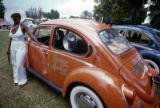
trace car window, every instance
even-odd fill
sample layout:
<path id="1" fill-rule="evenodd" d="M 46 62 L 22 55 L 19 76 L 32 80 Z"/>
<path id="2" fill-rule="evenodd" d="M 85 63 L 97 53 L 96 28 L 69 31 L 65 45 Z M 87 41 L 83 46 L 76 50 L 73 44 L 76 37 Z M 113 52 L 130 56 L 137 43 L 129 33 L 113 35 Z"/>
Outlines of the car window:
<path id="1" fill-rule="evenodd" d="M 45 45 L 49 46 L 49 42 L 51 33 L 51 27 L 40 27 L 38 28 L 37 28 L 34 34 L 34 35 L 37 39 L 38 41 Z"/>
<path id="2" fill-rule="evenodd" d="M 123 30 L 118 30 L 120 35 L 123 36 L 125 36 L 125 31 Z"/>
<path id="3" fill-rule="evenodd" d="M 103 30 L 99 32 L 99 36 L 102 41 L 105 45 L 112 53 L 117 54 L 118 54 L 118 55 L 123 53 L 133 47 L 132 46 L 122 35 L 121 36 L 118 30 L 116 29 L 106 29 L 104 30 Z"/>
<path id="4" fill-rule="evenodd" d="M 53 47 L 57 49 L 62 50 L 66 52 L 72 53 L 80 55 L 82 55 L 86 54 L 88 50 L 88 46 L 86 42 L 81 36 L 70 30 L 69 30 L 62 28 L 56 28 L 54 35 L 53 42 Z"/>
<path id="5" fill-rule="evenodd" d="M 127 37 L 128 41 L 135 43 L 141 44 L 142 45 L 146 45 L 150 43 L 150 39 L 144 34 L 139 32 L 133 31 L 128 31 Z"/>

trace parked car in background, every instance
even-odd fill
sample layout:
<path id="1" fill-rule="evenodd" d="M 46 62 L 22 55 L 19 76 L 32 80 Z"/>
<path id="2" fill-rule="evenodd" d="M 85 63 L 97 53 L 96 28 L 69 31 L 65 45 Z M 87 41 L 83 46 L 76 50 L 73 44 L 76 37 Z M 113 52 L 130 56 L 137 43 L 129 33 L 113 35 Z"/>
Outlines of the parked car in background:
<path id="1" fill-rule="evenodd" d="M 3 19 L 0 19 L 0 29 L 9 29 L 10 26 L 9 26 L 8 22 Z"/>
<path id="2" fill-rule="evenodd" d="M 23 22 L 30 30 L 33 30 L 37 25 L 32 23 L 32 21 L 26 20 Z"/>
<path id="3" fill-rule="evenodd" d="M 58 19 L 56 20 L 48 21 L 40 24 L 39 26 L 34 29 L 33 34 L 41 44 L 39 45 L 35 42 L 31 40 L 26 42 L 28 49 L 28 59 L 30 66 L 26 69 L 44 81 L 52 87 L 61 92 L 63 97 L 69 96 L 72 108 L 125 108 L 131 107 L 138 108 L 149 108 L 160 107 L 160 102 L 158 97 L 156 94 L 156 90 L 155 86 L 152 82 L 151 78 L 156 76 L 159 74 L 153 69 L 148 67 L 135 48 L 127 41 L 123 37 L 119 35 L 118 31 L 105 24 L 96 22 L 90 20 L 70 19 Z"/>
<path id="4" fill-rule="evenodd" d="M 119 29 L 119 32 L 124 36 L 125 36 L 128 41 L 132 43 L 143 57 L 149 64 L 149 65 L 157 71 L 160 72 L 160 31 L 155 29 L 143 26 L 131 25 L 114 25 L 113 28 L 115 28 Z"/>

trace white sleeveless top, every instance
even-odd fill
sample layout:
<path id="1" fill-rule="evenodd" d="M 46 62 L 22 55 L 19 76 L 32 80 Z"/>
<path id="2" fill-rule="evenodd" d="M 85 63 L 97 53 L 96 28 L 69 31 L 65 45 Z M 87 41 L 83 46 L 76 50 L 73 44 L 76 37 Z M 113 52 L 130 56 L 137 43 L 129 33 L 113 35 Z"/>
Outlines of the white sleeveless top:
<path id="1" fill-rule="evenodd" d="M 24 37 L 25 37 L 21 29 L 21 24 L 19 24 L 19 26 L 17 30 L 14 34 L 11 32 L 12 31 L 12 27 L 10 31 L 9 37 L 10 37 L 14 40 L 19 40 L 24 41 Z"/>

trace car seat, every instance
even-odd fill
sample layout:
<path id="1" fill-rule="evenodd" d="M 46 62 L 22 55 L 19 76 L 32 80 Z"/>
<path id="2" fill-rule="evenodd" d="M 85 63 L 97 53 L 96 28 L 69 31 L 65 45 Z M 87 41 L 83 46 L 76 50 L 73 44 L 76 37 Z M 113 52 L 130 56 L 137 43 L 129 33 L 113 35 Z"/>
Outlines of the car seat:
<path id="1" fill-rule="evenodd" d="M 63 42 L 64 34 L 62 30 L 57 30 L 57 33 L 55 41 L 55 47 L 60 49 L 64 49 L 63 44 Z"/>

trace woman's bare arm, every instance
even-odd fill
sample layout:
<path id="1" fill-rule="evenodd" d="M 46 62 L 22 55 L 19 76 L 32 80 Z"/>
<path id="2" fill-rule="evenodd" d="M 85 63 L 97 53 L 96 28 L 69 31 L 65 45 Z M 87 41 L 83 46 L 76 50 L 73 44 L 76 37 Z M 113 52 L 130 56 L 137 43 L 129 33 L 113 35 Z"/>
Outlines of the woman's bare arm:
<path id="1" fill-rule="evenodd" d="M 8 56 L 8 60 L 10 63 L 10 48 L 12 40 L 12 38 L 10 38 L 9 43 L 8 49 L 6 53 Z"/>
<path id="2" fill-rule="evenodd" d="M 22 24 L 22 30 L 23 30 L 28 34 L 31 39 L 32 40 L 38 43 L 39 43 L 36 38 L 34 38 L 28 27 L 24 24 Z"/>
<path id="3" fill-rule="evenodd" d="M 9 43 L 8 50 L 7 51 L 7 55 L 10 55 L 10 49 L 12 38 L 10 38 Z"/>

